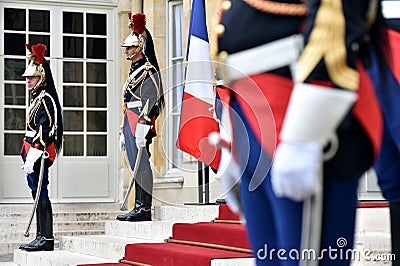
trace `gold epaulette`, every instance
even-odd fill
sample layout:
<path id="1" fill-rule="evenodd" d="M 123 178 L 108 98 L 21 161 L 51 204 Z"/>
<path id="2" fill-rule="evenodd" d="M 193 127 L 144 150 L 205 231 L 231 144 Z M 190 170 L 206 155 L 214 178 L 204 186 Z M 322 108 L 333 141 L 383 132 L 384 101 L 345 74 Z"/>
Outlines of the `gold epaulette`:
<path id="1" fill-rule="evenodd" d="M 321 0 L 320 6 L 316 15 L 313 28 L 310 34 L 309 40 L 304 49 L 299 59 L 297 78 L 301 82 L 305 81 L 316 67 L 321 60 L 325 60 L 325 65 L 329 76 L 333 83 L 340 87 L 350 90 L 355 90 L 358 88 L 359 76 L 357 71 L 347 65 L 347 51 L 345 45 L 346 30 L 345 17 L 343 12 L 342 1 L 330 0 Z"/>

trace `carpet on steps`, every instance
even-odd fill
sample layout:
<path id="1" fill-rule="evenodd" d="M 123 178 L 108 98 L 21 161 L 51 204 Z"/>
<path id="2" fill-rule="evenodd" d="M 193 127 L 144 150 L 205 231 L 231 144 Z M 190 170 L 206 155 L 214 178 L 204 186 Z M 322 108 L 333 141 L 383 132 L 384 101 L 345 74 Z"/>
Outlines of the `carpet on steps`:
<path id="1" fill-rule="evenodd" d="M 218 220 L 238 221 L 242 220 L 241 219 L 240 215 L 236 213 L 231 210 L 228 204 L 223 204 L 219 206 L 218 216 Z"/>
<path id="2" fill-rule="evenodd" d="M 172 243 L 145 243 L 143 244 L 128 244 L 125 249 L 125 260 L 138 262 L 152 265 L 153 266 L 184 266 L 188 265 L 197 266 L 203 266 L 210 265 L 211 259 L 236 258 L 251 257 L 251 254 L 239 252 L 224 250 L 213 248 L 195 246 Z"/>
<path id="3" fill-rule="evenodd" d="M 128 264 L 120 263 L 102 263 L 98 264 L 79 264 L 78 266 L 84 265 L 85 266 L 125 266 Z"/>
<path id="4" fill-rule="evenodd" d="M 211 222 L 187 223 L 177 223 L 173 225 L 171 240 L 167 241 L 176 241 L 179 243 L 166 242 L 168 243 L 141 243 L 129 244 L 125 246 L 125 251 L 124 260 L 134 262 L 138 265 L 167 266 L 184 266 L 188 265 L 199 266 L 209 266 L 212 259 L 243 258 L 253 257 L 249 250 L 250 250 L 245 228 L 244 224 L 239 224 L 231 223 L 231 221 L 241 221 L 240 216 L 230 210 L 228 205 L 224 204 L 219 206 L 218 223 Z M 101 266 L 128 265 L 122 263 L 110 264 L 83 264 L 78 266 Z"/>
<path id="5" fill-rule="evenodd" d="M 250 249 L 250 245 L 248 241 L 245 225 L 239 224 L 211 223 L 203 222 L 191 224 L 192 223 L 174 223 L 172 230 L 172 239 L 177 240 L 181 240 L 198 242 L 235 247 L 239 248 Z"/>

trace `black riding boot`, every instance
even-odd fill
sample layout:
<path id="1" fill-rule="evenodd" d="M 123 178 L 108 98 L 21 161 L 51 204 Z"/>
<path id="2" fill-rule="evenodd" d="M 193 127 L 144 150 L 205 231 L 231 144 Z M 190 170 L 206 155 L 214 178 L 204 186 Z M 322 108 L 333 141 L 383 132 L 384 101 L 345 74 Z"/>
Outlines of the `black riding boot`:
<path id="1" fill-rule="evenodd" d="M 42 211 L 38 209 L 40 208 L 37 208 L 36 213 L 36 238 L 32 241 L 28 243 L 24 244 L 23 244 L 18 248 L 21 249 L 25 249 L 29 246 L 35 245 L 37 241 L 41 238 L 40 227 L 40 221 L 39 216 L 40 218 L 40 213 L 38 212 Z M 33 190 L 32 192 L 32 196 L 35 201 L 35 199 L 36 194 Z"/>
<path id="2" fill-rule="evenodd" d="M 136 212 L 131 213 L 133 214 L 127 217 L 127 221 L 151 221 L 151 213 L 152 199 L 152 195 L 148 193 L 143 189 L 142 188 L 141 194 L 140 194 L 142 198 L 142 203 L 136 211 Z"/>
<path id="3" fill-rule="evenodd" d="M 118 215 L 116 218 L 118 220 L 123 221 L 127 221 L 127 218 L 137 212 L 140 207 L 143 203 L 139 200 L 135 200 L 135 205 L 134 209 L 133 209 L 129 212 L 125 214 Z"/>
<path id="4" fill-rule="evenodd" d="M 143 205 L 143 190 L 141 186 L 140 186 L 138 182 L 136 182 L 135 185 L 135 207 L 129 212 L 125 214 L 119 215 L 118 215 L 116 219 L 122 221 L 129 221 L 129 218 L 127 217 L 130 217 L 137 213 L 139 210 Z"/>
<path id="5" fill-rule="evenodd" d="M 54 250 L 53 222 L 52 209 L 50 200 L 39 200 L 37 208 L 37 216 L 39 213 L 39 220 L 41 236 L 35 243 L 24 248 L 27 251 L 50 251 Z"/>
<path id="6" fill-rule="evenodd" d="M 391 232 L 391 238 L 392 252 L 395 256 L 395 260 L 393 260 L 392 265 L 395 266 L 400 266 L 400 203 L 390 203 L 390 212 Z"/>

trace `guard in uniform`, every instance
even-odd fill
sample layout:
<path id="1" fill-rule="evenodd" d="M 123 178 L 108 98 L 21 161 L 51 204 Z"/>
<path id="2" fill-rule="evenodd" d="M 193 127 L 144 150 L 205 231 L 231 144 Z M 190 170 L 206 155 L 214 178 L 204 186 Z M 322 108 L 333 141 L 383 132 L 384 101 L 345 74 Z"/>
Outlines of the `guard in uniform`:
<path id="1" fill-rule="evenodd" d="M 138 149 L 145 148 L 147 152 L 143 152 L 140 159 L 139 169 L 135 178 L 135 207 L 129 212 L 123 215 L 118 215 L 116 220 L 127 221 L 151 221 L 151 215 L 153 182 L 153 176 L 149 160 L 150 155 L 149 148 L 153 137 L 156 136 L 155 123 L 163 105 L 163 99 L 161 81 L 159 74 L 159 67 L 155 54 L 153 41 L 149 31 L 145 28 L 145 15 L 141 13 L 130 16 L 130 22 L 129 26 L 132 30 L 131 34 L 127 37 L 122 45 L 125 49 L 126 60 L 131 61 L 131 68 L 127 79 L 123 87 L 122 96 L 124 100 L 124 111 L 123 124 L 120 137 L 120 145 L 125 148 L 131 169 L 134 170 Z"/>
<path id="2" fill-rule="evenodd" d="M 27 44 L 29 64 L 22 76 L 26 78 L 27 87 L 30 95 L 30 104 L 27 111 L 26 132 L 21 152 L 21 155 L 24 162 L 23 170 L 26 172 L 28 184 L 31 191 L 34 201 L 38 190 L 39 177 L 41 165 L 41 158 L 45 152 L 48 156 L 44 162 L 43 180 L 36 211 L 37 227 L 36 239 L 27 244 L 22 244 L 19 248 L 27 251 L 54 250 L 53 221 L 52 212 L 52 208 L 47 189 L 49 182 L 48 170 L 53 163 L 62 146 L 63 126 L 61 108 L 49 64 L 45 57 L 45 52 L 48 48 L 43 44 L 36 44 L 31 47 Z"/>
<path id="3" fill-rule="evenodd" d="M 370 36 L 370 29 L 378 26 L 380 8 L 379 1 L 338 1 L 324 0 L 308 1 L 307 7 L 302 1 L 290 0 L 286 1 L 235 0 L 221 1 L 219 13 L 222 17 L 217 28 L 220 57 L 228 66 L 223 72 L 232 92 L 230 103 L 233 128 L 232 143 L 233 156 L 240 170 L 240 202 L 245 218 L 250 242 L 257 265 L 298 265 L 300 260 L 304 259 L 301 248 L 311 248 L 300 243 L 309 235 L 302 234 L 303 218 L 303 203 L 316 195 L 321 195 L 322 212 L 319 218 L 320 234 L 316 257 L 308 258 L 322 265 L 350 265 L 350 258 L 342 255 L 353 246 L 358 180 L 372 164 L 380 146 L 382 124 L 380 108 L 374 94 L 373 87 L 364 70 L 368 57 L 369 40 L 377 39 Z M 318 251 L 330 248 L 336 250 L 335 257 Z"/>
<path id="4" fill-rule="evenodd" d="M 382 146 L 375 168 L 377 175 L 380 188 L 385 199 L 389 201 L 390 207 L 391 241 L 392 252 L 395 256 L 392 266 L 400 266 L 400 162 L 400 108 L 399 104 L 400 94 L 400 1 L 385 1 L 382 3 L 388 5 L 384 9 L 385 24 L 391 49 L 390 54 L 386 53 L 385 60 L 379 60 L 379 56 L 373 55 L 372 62 L 369 72 L 375 85 L 375 91 L 383 109 L 384 125 L 384 130 Z M 378 66 L 383 66 L 385 70 L 383 73 Z"/>

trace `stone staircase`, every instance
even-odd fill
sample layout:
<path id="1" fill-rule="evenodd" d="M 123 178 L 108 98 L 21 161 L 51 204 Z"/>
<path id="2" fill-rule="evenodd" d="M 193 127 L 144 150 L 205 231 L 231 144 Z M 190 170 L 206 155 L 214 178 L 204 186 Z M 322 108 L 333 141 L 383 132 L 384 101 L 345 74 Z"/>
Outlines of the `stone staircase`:
<path id="1" fill-rule="evenodd" d="M 0 266 L 71 266 L 82 264 L 116 262 L 124 256 L 125 245 L 129 243 L 143 243 L 162 242 L 171 236 L 172 225 L 177 222 L 209 222 L 218 216 L 218 205 L 188 206 L 154 206 L 153 221 L 149 222 L 121 222 L 115 220 L 115 216 L 120 213 L 118 204 L 87 204 L 78 210 L 77 206 L 54 206 L 55 231 L 57 242 L 57 250 L 50 252 L 27 252 L 17 249 L 20 243 L 27 241 L 23 236 L 30 209 L 25 213 L 17 215 L 5 212 L 1 208 L 1 248 L 7 242 L 8 252 L 13 251 L 13 262 L 0 262 Z M 390 241 L 388 215 L 388 208 L 367 208 L 358 210 L 356 233 L 355 248 L 361 252 L 366 251 L 376 254 L 390 254 Z M 219 259 L 211 261 L 211 266 L 227 266 L 231 265 L 244 266 L 254 265 L 254 259 L 249 258 L 241 259 Z M 362 259 L 353 261 L 352 266 L 365 265 L 390 265 L 390 261 L 366 261 Z M 2 234 L 6 230 L 11 234 Z"/>
<path id="2" fill-rule="evenodd" d="M 90 224 L 103 221 L 103 230 L 99 229 L 88 229 L 86 235 L 84 229 L 67 231 L 63 230 L 56 233 L 57 247 L 54 251 L 48 252 L 28 252 L 16 249 L 15 248 L 12 262 L 0 262 L 0 266 L 71 266 L 80 264 L 116 262 L 124 256 L 125 245 L 132 243 L 149 243 L 162 242 L 171 236 L 172 230 L 172 225 L 177 222 L 208 222 L 214 219 L 218 216 L 218 205 L 206 205 L 202 206 L 154 206 L 153 221 L 149 222 L 123 222 L 115 220 L 115 216 L 120 212 L 111 211 L 100 213 L 97 215 L 89 215 L 90 212 L 76 212 L 76 222 L 88 223 L 85 227 L 90 228 Z M 218 259 L 213 261 L 210 265 L 217 266 L 242 265 L 240 266 L 254 265 L 254 259 Z M 75 226 L 73 222 L 67 222 L 65 218 L 69 216 L 64 212 L 63 214 L 55 213 L 55 220 L 61 224 L 67 224 L 73 228 Z M 21 242 L 17 242 L 17 249 Z M 23 229 L 21 232 L 23 238 Z M 119 209 L 119 206 L 114 209 Z"/>
<path id="3" fill-rule="evenodd" d="M 72 204 L 53 204 L 54 234 L 56 240 L 55 245 L 58 249 L 60 240 L 62 236 L 76 236 L 99 235 L 104 235 L 105 231 L 105 223 L 109 220 L 114 220 L 116 215 L 121 213 L 117 204 L 113 203 L 74 203 Z M 0 206 L 0 266 L 2 262 L 12 260 L 14 250 L 18 248 L 21 244 L 31 241 L 35 236 L 36 232 L 36 218 L 34 217 L 30 230 L 30 234 L 29 238 L 23 237 L 31 214 L 32 204 L 13 204 L 11 205 L 5 204 Z"/>

